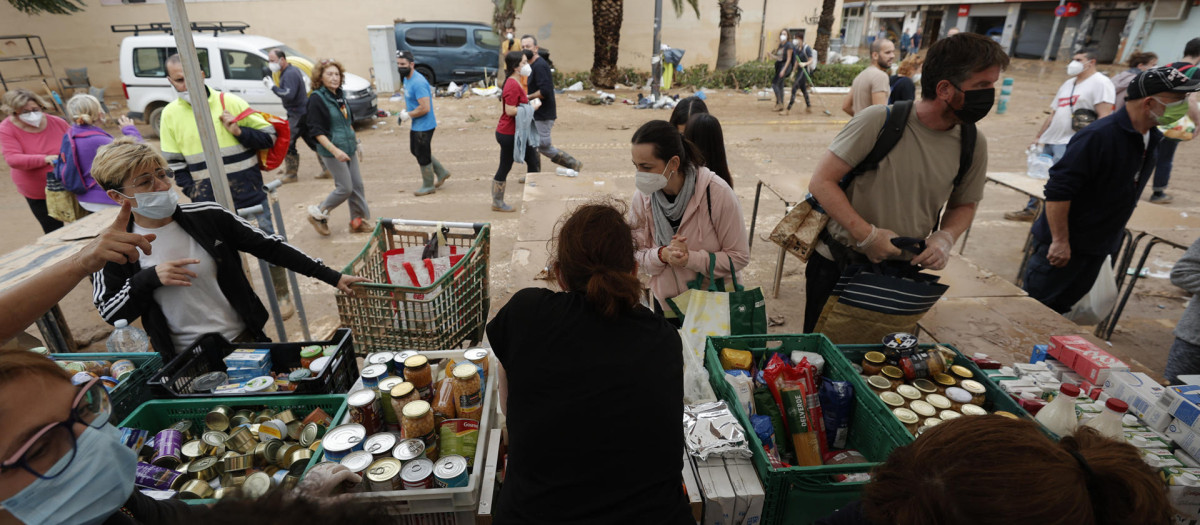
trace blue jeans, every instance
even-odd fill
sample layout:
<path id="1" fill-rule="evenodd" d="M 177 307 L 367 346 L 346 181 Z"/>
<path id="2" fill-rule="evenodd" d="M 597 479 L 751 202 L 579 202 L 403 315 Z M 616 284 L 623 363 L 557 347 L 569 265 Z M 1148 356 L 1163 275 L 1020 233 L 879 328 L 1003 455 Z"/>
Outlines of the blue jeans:
<path id="1" fill-rule="evenodd" d="M 1153 178 L 1152 188 L 1154 192 L 1163 192 L 1167 187 L 1169 182 L 1173 164 L 1173 160 L 1179 141 L 1164 139 L 1159 143 L 1157 162 Z"/>
<path id="2" fill-rule="evenodd" d="M 1178 375 L 1200 374 L 1200 347 L 1187 342 L 1177 337 L 1170 348 L 1164 372 L 1164 378 L 1171 384 L 1179 384 Z"/>
<path id="3" fill-rule="evenodd" d="M 1043 148 L 1043 153 L 1049 155 L 1053 158 L 1053 162 L 1056 163 L 1064 156 L 1067 144 L 1045 144 Z M 1026 210 L 1033 212 L 1037 207 L 1038 199 L 1031 197 L 1027 203 Z"/>
<path id="4" fill-rule="evenodd" d="M 258 228 L 270 235 L 274 235 L 275 231 L 273 225 L 270 204 L 269 200 L 264 200 L 261 204 L 264 210 L 260 213 L 249 217 L 257 224 Z"/>

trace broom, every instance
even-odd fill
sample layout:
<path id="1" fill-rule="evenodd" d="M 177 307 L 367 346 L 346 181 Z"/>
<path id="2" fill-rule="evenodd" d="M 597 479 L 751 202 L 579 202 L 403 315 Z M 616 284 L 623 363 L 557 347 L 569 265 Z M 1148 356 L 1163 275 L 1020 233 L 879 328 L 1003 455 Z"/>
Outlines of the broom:
<path id="1" fill-rule="evenodd" d="M 832 114 L 824 103 L 823 98 L 821 97 L 814 91 L 812 94 L 813 97 L 817 98 L 822 107 L 823 111 L 826 116 L 832 116 Z M 809 73 L 807 68 L 801 66 L 801 70 L 807 79 L 808 83 L 811 87 L 816 88 L 815 83 Z"/>

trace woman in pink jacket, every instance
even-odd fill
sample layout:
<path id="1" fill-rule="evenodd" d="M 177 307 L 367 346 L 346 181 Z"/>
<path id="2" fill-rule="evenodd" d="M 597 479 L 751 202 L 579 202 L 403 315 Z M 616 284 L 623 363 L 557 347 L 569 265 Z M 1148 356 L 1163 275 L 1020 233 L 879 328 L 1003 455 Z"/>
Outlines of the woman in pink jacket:
<path id="1" fill-rule="evenodd" d="M 650 287 L 655 300 L 654 308 L 678 324 L 665 301 L 687 291 L 687 282 L 695 279 L 698 273 L 707 275 L 711 253 L 716 255 L 714 277 L 727 277 L 749 264 L 749 246 L 741 210 L 734 192 L 726 182 L 703 166 L 703 158 L 694 144 L 684 138 L 677 128 L 666 121 L 649 121 L 636 131 L 632 139 L 632 160 L 637 170 L 635 191 L 630 211 L 639 268 L 650 277 Z"/>
<path id="2" fill-rule="evenodd" d="M 46 177 L 58 155 L 62 140 L 69 128 L 67 122 L 56 116 L 44 114 L 48 104 L 36 94 L 24 88 L 16 88 L 4 94 L 0 108 L 9 116 L 0 123 L 0 152 L 10 168 L 10 173 L 19 193 L 23 195 L 45 234 L 62 227 L 61 222 L 49 216 L 46 203 Z"/>

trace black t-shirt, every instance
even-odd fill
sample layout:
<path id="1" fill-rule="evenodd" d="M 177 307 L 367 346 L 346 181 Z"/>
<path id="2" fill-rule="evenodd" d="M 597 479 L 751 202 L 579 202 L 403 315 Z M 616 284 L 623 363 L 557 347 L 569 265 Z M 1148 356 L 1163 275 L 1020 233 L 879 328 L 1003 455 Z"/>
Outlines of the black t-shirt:
<path id="1" fill-rule="evenodd" d="M 542 104 L 534 113 L 534 119 L 539 121 L 556 120 L 556 106 L 553 79 L 550 65 L 545 58 L 540 57 L 531 64 L 532 72 L 527 81 L 528 93 L 540 92 Z"/>
<path id="2" fill-rule="evenodd" d="M 529 288 L 516 293 L 487 326 L 487 334 L 495 355 L 504 367 L 508 383 L 507 422 L 509 445 L 505 478 L 496 510 L 495 523 L 599 523 L 694 523 L 682 486 L 682 346 L 676 330 L 661 317 L 640 306 L 616 319 L 605 319 L 589 305 L 583 293 Z"/>
<path id="3" fill-rule="evenodd" d="M 192 512 L 188 505 L 178 500 L 171 500 L 159 501 L 144 495 L 136 487 L 123 507 L 111 515 L 104 521 L 102 525 L 142 525 L 179 523 Z"/>

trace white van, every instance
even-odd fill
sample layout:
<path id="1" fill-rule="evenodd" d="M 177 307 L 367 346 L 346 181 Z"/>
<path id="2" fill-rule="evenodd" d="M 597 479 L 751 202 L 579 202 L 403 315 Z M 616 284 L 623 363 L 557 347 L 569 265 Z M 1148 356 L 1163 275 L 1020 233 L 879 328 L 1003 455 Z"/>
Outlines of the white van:
<path id="1" fill-rule="evenodd" d="M 277 48 L 283 50 L 292 66 L 299 67 L 307 77 L 314 60 L 280 42 L 266 37 L 240 34 L 219 33 L 193 33 L 193 38 L 206 79 L 206 85 L 224 92 L 236 94 L 247 101 L 254 109 L 287 118 L 281 99 L 263 85 L 262 79 L 270 75 L 267 52 Z M 138 34 L 123 39 L 120 50 L 120 76 L 131 119 L 143 120 L 158 132 L 162 109 L 177 97 L 166 76 L 165 59 L 176 52 L 174 35 L 166 34 Z M 362 77 L 347 72 L 343 88 L 348 104 L 356 121 L 374 119 L 378 110 L 374 85 Z"/>

